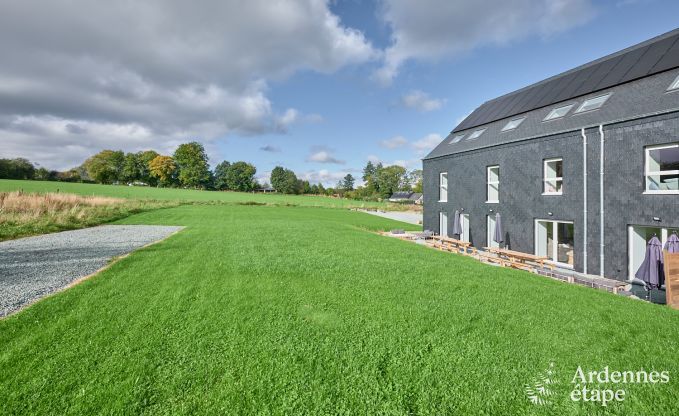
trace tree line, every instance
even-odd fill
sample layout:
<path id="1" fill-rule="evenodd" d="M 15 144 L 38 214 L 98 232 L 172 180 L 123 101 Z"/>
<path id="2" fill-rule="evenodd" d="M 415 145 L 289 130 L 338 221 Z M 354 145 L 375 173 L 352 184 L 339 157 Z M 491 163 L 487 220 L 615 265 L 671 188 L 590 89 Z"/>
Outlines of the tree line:
<path id="1" fill-rule="evenodd" d="M 402 167 L 368 163 L 363 170 L 363 186 L 355 187 L 355 178 L 349 173 L 337 183 L 336 187 L 325 188 L 322 183 L 314 184 L 298 178 L 292 170 L 277 165 L 271 172 L 270 183 L 259 184 L 255 178 L 256 166 L 243 161 L 232 162 L 224 161 L 218 164 L 214 170 L 210 170 L 207 153 L 199 142 L 180 144 L 172 155 L 163 155 L 151 150 L 129 153 L 118 150 L 104 150 L 90 157 L 80 166 L 64 172 L 50 171 L 42 167 L 37 168 L 29 161 L 23 158 L 11 159 L 0 159 L 0 179 L 27 179 L 75 182 L 91 182 L 105 184 L 124 184 L 216 190 L 228 190 L 245 192 L 271 188 L 277 192 L 287 194 L 337 195 L 353 199 L 376 200 L 388 198 L 393 192 L 400 191 L 421 192 L 421 171 L 408 172 Z"/>

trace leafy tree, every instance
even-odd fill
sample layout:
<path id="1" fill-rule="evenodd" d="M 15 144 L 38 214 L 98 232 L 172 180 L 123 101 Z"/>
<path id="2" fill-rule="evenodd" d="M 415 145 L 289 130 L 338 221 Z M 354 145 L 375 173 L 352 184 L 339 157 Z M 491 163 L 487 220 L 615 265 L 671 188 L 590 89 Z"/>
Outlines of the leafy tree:
<path id="1" fill-rule="evenodd" d="M 304 180 L 303 182 L 302 180 L 302 194 L 311 194 L 312 192 L 312 188 L 309 182 L 309 181 Z"/>
<path id="2" fill-rule="evenodd" d="M 413 192 L 422 193 L 423 179 L 423 174 L 422 170 L 413 170 L 409 174 Z"/>
<path id="3" fill-rule="evenodd" d="M 221 190 L 225 190 L 229 189 L 227 182 L 227 177 L 228 171 L 231 166 L 231 163 L 227 161 L 223 161 L 217 165 L 214 170 L 214 185 L 216 189 Z"/>
<path id="4" fill-rule="evenodd" d="M 177 167 L 172 157 L 159 155 L 154 158 L 149 164 L 150 170 L 150 174 L 154 177 L 158 179 L 160 185 L 166 186 L 171 184 L 176 176 Z"/>
<path id="5" fill-rule="evenodd" d="M 152 150 L 138 152 L 136 155 L 138 166 L 139 180 L 152 186 L 155 186 L 157 183 L 157 178 L 151 175 L 150 168 L 150 162 L 156 157 L 160 155 Z"/>
<path id="6" fill-rule="evenodd" d="M 379 192 L 385 199 L 401 188 L 406 171 L 403 167 L 395 165 L 383 167 L 378 171 L 377 177 L 377 181 L 379 185 Z"/>
<path id="7" fill-rule="evenodd" d="M 203 146 L 199 143 L 194 141 L 189 143 L 181 144 L 174 153 L 174 160 L 179 171 L 179 180 L 184 186 L 196 188 L 204 188 L 210 179 L 210 175 L 207 155 Z"/>
<path id="8" fill-rule="evenodd" d="M 297 178 L 293 171 L 277 166 L 272 171 L 270 179 L 272 187 L 278 192 L 286 194 L 291 194 L 295 193 L 298 187 L 297 184 Z"/>
<path id="9" fill-rule="evenodd" d="M 322 183 L 319 183 L 318 185 L 318 189 L 317 194 L 322 195 L 324 195 L 326 190 L 325 189 Z"/>
<path id="10" fill-rule="evenodd" d="M 346 191 L 350 191 L 354 189 L 355 180 L 353 176 L 351 174 L 347 174 L 342 180 L 341 182 L 341 186 L 340 187 Z"/>
<path id="11" fill-rule="evenodd" d="M 242 161 L 238 161 L 228 167 L 226 175 L 226 182 L 228 189 L 245 192 L 253 190 L 255 187 L 254 175 L 256 174 L 256 168 L 251 164 Z"/>
<path id="12" fill-rule="evenodd" d="M 123 166 L 121 174 L 121 180 L 128 182 L 133 182 L 141 179 L 140 162 L 137 154 L 131 153 L 127 153 L 124 159 Z"/>
<path id="13" fill-rule="evenodd" d="M 311 194 L 317 195 L 319 194 L 318 185 L 315 184 L 311 186 Z"/>
<path id="14" fill-rule="evenodd" d="M 363 170 L 363 174 L 362 178 L 365 184 L 365 187 L 373 190 L 377 190 L 376 182 L 377 170 L 376 166 L 370 161 L 368 161 L 365 168 Z"/>
<path id="15" fill-rule="evenodd" d="M 35 175 L 35 168 L 33 164 L 26 159 L 20 158 L 14 159 L 0 159 L 0 178 L 11 179 L 33 179 Z"/>
<path id="16" fill-rule="evenodd" d="M 122 151 L 104 150 L 85 160 L 84 166 L 89 177 L 93 180 L 99 183 L 112 183 L 122 179 L 122 173 L 125 160 L 125 156 Z"/>

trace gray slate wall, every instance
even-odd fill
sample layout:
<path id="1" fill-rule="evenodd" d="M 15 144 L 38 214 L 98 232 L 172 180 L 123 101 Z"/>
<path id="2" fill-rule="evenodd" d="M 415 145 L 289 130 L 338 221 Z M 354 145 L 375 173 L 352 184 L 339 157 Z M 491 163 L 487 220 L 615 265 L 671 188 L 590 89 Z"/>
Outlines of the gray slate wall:
<path id="1" fill-rule="evenodd" d="M 583 143 L 580 131 L 566 133 L 431 159 L 424 160 L 424 228 L 439 232 L 438 213 L 444 211 L 450 213 L 449 228 L 452 228 L 452 216 L 457 208 L 470 215 L 470 233 L 472 243 L 477 247 L 487 246 L 486 217 L 491 210 L 502 213 L 504 229 L 512 249 L 534 254 L 534 223 L 536 219 L 573 220 L 575 245 L 574 262 L 576 271 L 584 271 L 583 242 Z M 679 113 L 672 114 L 604 126 L 605 145 L 604 206 L 605 228 L 605 276 L 622 280 L 627 280 L 627 225 L 679 227 L 679 195 L 644 195 L 644 146 L 679 141 Z M 599 274 L 600 223 L 599 186 L 600 175 L 599 156 L 600 137 L 597 127 L 585 131 L 588 138 L 587 156 L 588 222 L 587 240 L 588 256 L 588 273 Z M 564 164 L 563 196 L 542 196 L 543 159 L 562 157 Z M 486 168 L 491 165 L 500 165 L 500 203 L 486 203 Z M 448 203 L 438 203 L 438 176 L 443 170 L 448 172 Z M 652 220 L 655 215 L 663 220 L 660 224 Z"/>

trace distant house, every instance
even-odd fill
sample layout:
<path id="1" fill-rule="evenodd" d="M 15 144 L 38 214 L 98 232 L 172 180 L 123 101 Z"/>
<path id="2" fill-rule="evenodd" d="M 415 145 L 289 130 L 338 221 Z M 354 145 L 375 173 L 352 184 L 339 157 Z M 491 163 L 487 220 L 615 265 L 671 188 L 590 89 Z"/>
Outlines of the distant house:
<path id="1" fill-rule="evenodd" d="M 422 204 L 423 200 L 423 194 L 421 193 L 415 193 L 415 192 L 410 195 L 409 199 L 414 202 L 414 203 L 419 205 Z"/>
<path id="2" fill-rule="evenodd" d="M 411 202 L 417 204 L 422 204 L 422 197 L 423 197 L 422 193 L 417 193 L 411 192 L 404 191 L 400 192 L 394 192 L 388 200 L 391 202 Z"/>
<path id="3" fill-rule="evenodd" d="M 254 190 L 256 191 L 253 192 L 260 193 L 272 193 L 276 192 L 274 188 L 270 187 L 260 187 Z"/>

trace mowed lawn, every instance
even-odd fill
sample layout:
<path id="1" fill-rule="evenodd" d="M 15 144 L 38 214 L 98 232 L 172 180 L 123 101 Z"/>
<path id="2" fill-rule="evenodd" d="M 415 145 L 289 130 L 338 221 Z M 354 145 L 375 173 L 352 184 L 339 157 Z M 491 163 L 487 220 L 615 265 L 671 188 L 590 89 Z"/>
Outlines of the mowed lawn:
<path id="1" fill-rule="evenodd" d="M 164 241 L 128 256 L 97 276 L 0 322 L 0 413 L 13 414 L 457 414 L 675 414 L 679 396 L 679 313 L 667 308 L 554 281 L 527 273 L 483 265 L 474 260 L 378 235 L 368 230 L 397 228 L 405 225 L 358 212 L 323 208 L 223 205 L 188 205 L 130 216 L 120 223 L 182 225 L 188 228 Z M 654 385 L 625 385 L 627 400 L 607 407 L 572 402 L 567 398 L 576 366 L 589 370 L 610 369 L 670 371 L 671 383 Z M 536 406 L 528 401 L 524 388 L 553 361 L 559 393 L 550 405 Z"/>
<path id="2" fill-rule="evenodd" d="M 212 201 L 231 203 L 243 203 L 250 202 L 271 204 L 346 208 L 350 207 L 367 208 L 380 208 L 403 209 L 403 206 L 381 202 L 363 201 L 308 195 L 292 195 L 234 192 L 223 192 L 168 188 L 144 187 L 133 187 L 122 185 L 109 185 L 23 180 L 8 180 L 0 179 L 0 192 L 8 192 L 21 190 L 35 193 L 58 192 L 90 196 L 94 195 L 121 198 L 191 201 L 201 202 Z"/>

